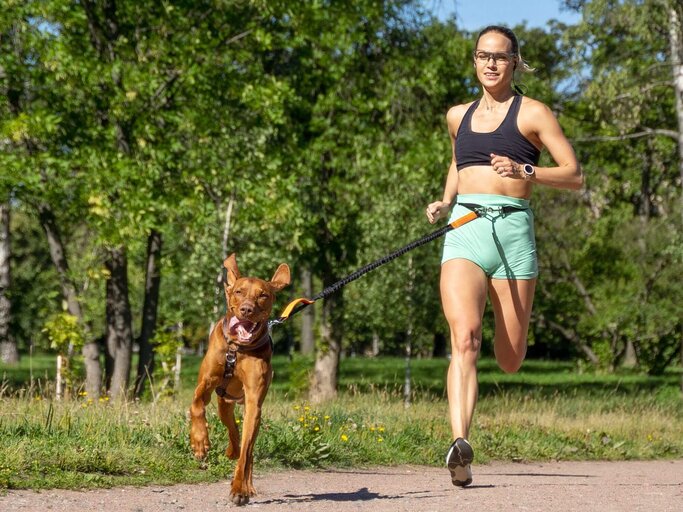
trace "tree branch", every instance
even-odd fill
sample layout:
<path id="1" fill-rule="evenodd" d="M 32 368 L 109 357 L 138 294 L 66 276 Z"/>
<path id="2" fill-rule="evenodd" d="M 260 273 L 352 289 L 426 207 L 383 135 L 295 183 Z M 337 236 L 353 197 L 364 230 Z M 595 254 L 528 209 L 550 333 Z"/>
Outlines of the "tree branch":
<path id="1" fill-rule="evenodd" d="M 671 87 L 671 80 L 655 82 L 648 84 L 639 89 L 638 89 L 637 93 L 626 93 L 619 95 L 614 98 L 614 101 L 622 100 L 640 96 L 652 89 L 659 87 Z"/>
<path id="2" fill-rule="evenodd" d="M 679 135 L 677 131 L 665 129 L 655 129 L 645 128 L 643 131 L 627 134 L 615 136 L 592 136 L 575 138 L 573 141 L 578 143 L 583 142 L 608 141 L 620 141 L 651 136 L 665 136 L 678 141 Z"/>

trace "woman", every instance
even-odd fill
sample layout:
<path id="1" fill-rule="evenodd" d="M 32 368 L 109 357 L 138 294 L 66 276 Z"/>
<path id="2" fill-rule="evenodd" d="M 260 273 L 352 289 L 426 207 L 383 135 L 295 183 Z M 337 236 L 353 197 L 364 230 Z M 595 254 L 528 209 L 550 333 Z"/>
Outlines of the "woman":
<path id="1" fill-rule="evenodd" d="M 444 245 L 440 284 L 443 309 L 450 328 L 452 355 L 447 377 L 447 387 L 450 420 L 454 441 L 447 453 L 446 461 L 454 486 L 466 486 L 472 482 L 471 464 L 474 454 L 468 440 L 478 392 L 476 361 L 481 347 L 482 319 L 488 293 L 494 311 L 495 323 L 494 353 L 503 372 L 515 372 L 520 368 L 526 353 L 528 328 L 538 271 L 532 213 L 528 206 L 533 184 L 577 190 L 582 187 L 583 177 L 574 152 L 549 108 L 541 102 L 519 95 L 514 82 L 515 71 L 531 71 L 520 55 L 517 38 L 509 28 L 491 25 L 482 30 L 476 41 L 473 63 L 484 94 L 478 101 L 452 107 L 446 115 L 453 153 L 442 200 L 429 204 L 426 213 L 430 224 L 446 217 L 452 206 L 451 221 L 473 210 L 479 213 L 478 218 L 448 233 Z M 539 155 L 544 146 L 557 165 L 551 167 L 538 167 Z"/>

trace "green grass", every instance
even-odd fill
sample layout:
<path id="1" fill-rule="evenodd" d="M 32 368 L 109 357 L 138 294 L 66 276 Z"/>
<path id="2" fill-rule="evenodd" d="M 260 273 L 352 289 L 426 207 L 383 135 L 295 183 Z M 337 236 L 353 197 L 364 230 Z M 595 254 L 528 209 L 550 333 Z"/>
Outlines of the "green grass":
<path id="1" fill-rule="evenodd" d="M 182 378 L 182 389 L 177 398 L 126 404 L 90 403 L 83 396 L 71 401 L 53 402 L 49 391 L 53 357 L 36 355 L 31 362 L 34 379 L 31 383 L 26 361 L 18 368 L 0 367 L 4 380 L 0 393 L 0 488 L 74 488 L 228 480 L 235 465 L 223 455 L 228 438 L 212 403 L 207 412 L 213 446 L 206 461 L 199 463 L 192 458 L 189 447 L 187 411 L 200 359 L 186 357 Z M 679 374 L 672 372 L 656 379 L 634 373 L 617 374 L 580 373 L 569 363 L 527 361 L 519 374 L 507 375 L 497 370 L 494 361 L 481 360 L 479 373 L 481 393 L 471 437 L 479 463 L 495 460 L 611 460 L 683 457 L 683 401 L 678 390 Z M 413 392 L 411 407 L 404 408 L 402 393 L 404 361 L 398 358 L 346 359 L 341 363 L 339 399 L 321 406 L 308 405 L 300 397 L 301 374 L 306 361 L 275 358 L 275 380 L 264 407 L 264 420 L 256 448 L 257 470 L 287 467 L 306 468 L 412 464 L 440 465 L 450 439 L 443 385 L 447 360 L 416 360 L 412 362 Z"/>

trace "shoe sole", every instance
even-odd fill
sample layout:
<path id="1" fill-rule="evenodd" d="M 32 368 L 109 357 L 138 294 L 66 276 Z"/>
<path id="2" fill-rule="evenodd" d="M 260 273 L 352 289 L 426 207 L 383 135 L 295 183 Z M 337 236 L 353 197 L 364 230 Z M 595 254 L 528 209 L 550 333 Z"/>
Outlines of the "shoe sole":
<path id="1" fill-rule="evenodd" d="M 463 487 L 470 485 L 472 482 L 471 464 L 474 458 L 473 450 L 470 444 L 462 438 L 458 438 L 451 446 L 447 455 L 446 463 L 451 475 L 453 485 Z"/>

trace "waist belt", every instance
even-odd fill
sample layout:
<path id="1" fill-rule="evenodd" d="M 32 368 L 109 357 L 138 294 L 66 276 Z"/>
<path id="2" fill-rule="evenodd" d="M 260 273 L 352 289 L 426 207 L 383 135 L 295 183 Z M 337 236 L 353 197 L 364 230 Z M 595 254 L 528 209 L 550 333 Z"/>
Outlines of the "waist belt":
<path id="1" fill-rule="evenodd" d="M 524 211 L 529 209 L 529 207 L 509 205 L 500 206 L 496 206 L 490 207 L 477 204 L 469 203 L 456 203 L 459 205 L 467 208 L 475 212 L 480 215 L 483 215 L 491 213 L 500 213 L 505 215 L 519 211 Z"/>

